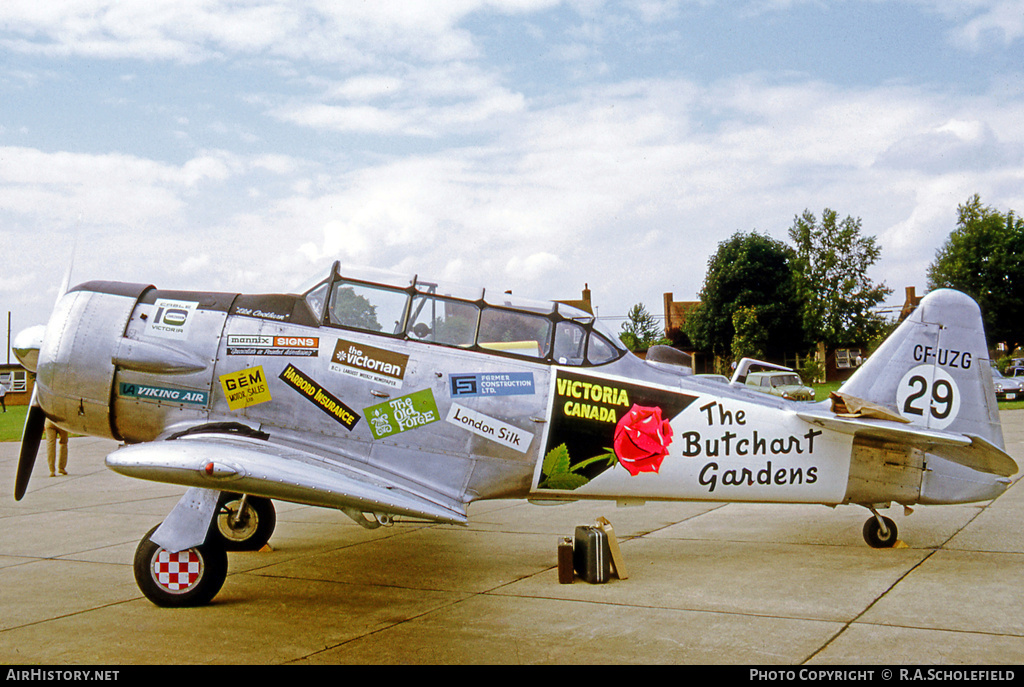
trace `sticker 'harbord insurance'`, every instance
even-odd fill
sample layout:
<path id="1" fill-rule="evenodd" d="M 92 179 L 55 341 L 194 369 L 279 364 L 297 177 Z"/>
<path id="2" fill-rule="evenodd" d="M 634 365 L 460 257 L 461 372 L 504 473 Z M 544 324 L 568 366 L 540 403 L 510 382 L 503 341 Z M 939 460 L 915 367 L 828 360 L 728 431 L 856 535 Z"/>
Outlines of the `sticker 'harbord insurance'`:
<path id="1" fill-rule="evenodd" d="M 281 374 L 280 378 L 328 415 L 351 431 L 360 418 L 354 411 L 312 379 L 290 364 Z"/>

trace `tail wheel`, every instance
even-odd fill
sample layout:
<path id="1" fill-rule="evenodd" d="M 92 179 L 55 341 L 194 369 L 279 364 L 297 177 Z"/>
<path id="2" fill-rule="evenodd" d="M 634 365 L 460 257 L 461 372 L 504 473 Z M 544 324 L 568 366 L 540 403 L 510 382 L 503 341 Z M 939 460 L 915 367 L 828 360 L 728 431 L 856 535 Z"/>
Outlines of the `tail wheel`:
<path id="1" fill-rule="evenodd" d="M 153 527 L 144 537 L 137 548 L 134 560 L 134 573 L 139 588 L 150 601 L 159 606 L 168 607 L 183 607 L 206 605 L 219 592 L 226 578 L 227 570 L 227 556 L 223 547 L 211 542 L 179 552 L 170 552 L 149 539 L 157 528 Z"/>
<path id="2" fill-rule="evenodd" d="M 276 513 L 272 500 L 264 498 L 227 493 L 223 493 L 220 498 L 212 529 L 226 551 L 253 551 L 262 548 L 269 540 L 276 526 Z"/>
<path id="3" fill-rule="evenodd" d="M 894 546 L 897 540 L 897 527 L 894 521 L 889 518 L 884 516 L 880 516 L 884 524 L 884 532 L 882 526 L 876 517 L 869 518 L 865 523 L 863 529 L 863 536 L 868 545 L 874 548 L 890 548 Z"/>

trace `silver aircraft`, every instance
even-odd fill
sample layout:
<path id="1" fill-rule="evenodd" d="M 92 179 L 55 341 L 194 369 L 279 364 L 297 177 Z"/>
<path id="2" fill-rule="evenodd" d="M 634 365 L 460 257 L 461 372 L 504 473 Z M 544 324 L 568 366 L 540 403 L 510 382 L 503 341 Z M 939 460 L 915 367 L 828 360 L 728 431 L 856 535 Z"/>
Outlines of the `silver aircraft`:
<path id="1" fill-rule="evenodd" d="M 872 511 L 862 532 L 870 546 L 890 547 L 898 540 L 895 522 L 877 512 L 892 505 L 965 503 L 993 499 L 1005 490 L 1018 467 L 1005 451 L 979 308 L 971 298 L 951 290 L 934 291 L 833 397 L 822 403 L 795 402 L 749 390 L 741 381 L 756 361 L 743 360 L 729 384 L 694 375 L 683 353 L 655 346 L 644 361 L 631 353 L 590 314 L 562 303 L 529 301 L 498 292 L 340 270 L 337 262 L 327 276 L 302 294 L 251 295 L 161 290 L 146 284 L 94 281 L 74 287 L 59 299 L 48 324 L 20 334 L 14 346 L 20 361 L 38 374 L 35 395 L 27 417 L 15 486 L 16 500 L 26 492 L 46 417 L 72 432 L 122 441 L 105 463 L 119 474 L 188 487 L 175 509 L 141 539 L 133 564 L 142 593 L 159 606 L 207 604 L 227 577 L 227 550 L 258 549 L 268 541 L 276 524 L 272 499 L 338 509 L 369 529 L 409 519 L 462 525 L 472 501 L 526 497 L 541 503 L 603 498 L 627 505 L 652 500 L 857 504 Z"/>

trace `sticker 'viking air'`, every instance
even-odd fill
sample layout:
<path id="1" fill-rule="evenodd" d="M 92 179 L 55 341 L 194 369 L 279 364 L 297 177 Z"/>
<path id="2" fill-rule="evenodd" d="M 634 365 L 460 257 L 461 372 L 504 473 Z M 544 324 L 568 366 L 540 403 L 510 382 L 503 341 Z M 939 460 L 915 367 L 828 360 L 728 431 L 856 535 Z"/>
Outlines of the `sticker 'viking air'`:
<path id="1" fill-rule="evenodd" d="M 180 389 L 122 382 L 119 386 L 119 393 L 122 397 L 161 401 L 164 402 L 203 405 L 207 405 L 208 393 L 204 391 Z"/>

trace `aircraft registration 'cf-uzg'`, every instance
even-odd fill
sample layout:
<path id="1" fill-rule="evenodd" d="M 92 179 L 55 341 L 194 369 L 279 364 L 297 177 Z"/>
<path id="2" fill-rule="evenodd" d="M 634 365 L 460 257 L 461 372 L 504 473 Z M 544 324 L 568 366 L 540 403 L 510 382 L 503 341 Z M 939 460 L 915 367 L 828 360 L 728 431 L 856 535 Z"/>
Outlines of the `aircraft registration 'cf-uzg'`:
<path id="1" fill-rule="evenodd" d="M 979 307 L 963 293 L 935 290 L 827 403 L 799 403 L 749 390 L 740 382 L 754 361 L 742 361 L 729 384 L 694 375 L 682 353 L 657 346 L 641 361 L 585 311 L 557 302 L 538 303 L 480 289 L 470 290 L 413 279 L 369 277 L 334 266 L 329 275 L 301 295 L 249 295 L 161 290 L 145 284 L 89 281 L 62 295 L 47 325 L 20 334 L 14 345 L 20 361 L 38 374 L 35 395 L 27 417 L 14 498 L 24 497 L 46 417 L 70 431 L 124 442 L 105 462 L 120 474 L 189 487 L 166 519 L 142 538 L 135 557 L 135 577 L 146 597 L 162 606 L 206 604 L 219 592 L 227 574 L 227 550 L 262 547 L 276 523 L 272 499 L 339 509 L 367 528 L 399 518 L 465 524 L 468 504 L 483 499 L 526 498 L 544 502 L 601 498 L 625 503 L 677 500 L 858 504 L 871 510 L 863 535 L 873 547 L 893 546 L 897 527 L 876 509 L 899 504 L 949 504 L 993 499 L 1004 491 L 1018 467 L 1004 449 Z"/>

